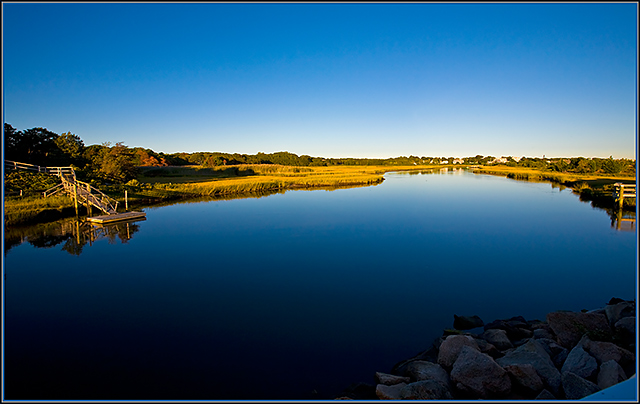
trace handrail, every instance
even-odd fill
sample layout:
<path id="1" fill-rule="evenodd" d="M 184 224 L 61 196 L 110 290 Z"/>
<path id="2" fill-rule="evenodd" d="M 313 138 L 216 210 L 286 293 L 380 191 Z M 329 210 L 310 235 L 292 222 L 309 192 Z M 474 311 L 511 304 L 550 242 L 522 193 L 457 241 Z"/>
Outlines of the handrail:
<path id="1" fill-rule="evenodd" d="M 62 183 L 59 184 L 47 190 L 43 193 L 43 195 L 45 198 L 53 195 L 64 189 L 64 184 Z"/>

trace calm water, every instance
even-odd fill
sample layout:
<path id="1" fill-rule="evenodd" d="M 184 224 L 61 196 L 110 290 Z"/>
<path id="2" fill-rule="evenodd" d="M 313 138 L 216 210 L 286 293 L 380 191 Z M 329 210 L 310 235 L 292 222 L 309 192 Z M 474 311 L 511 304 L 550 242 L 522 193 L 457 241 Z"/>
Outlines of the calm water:
<path id="1" fill-rule="evenodd" d="M 120 227 L 78 249 L 73 235 L 29 236 L 33 243 L 14 241 L 5 256 L 5 399 L 297 399 L 330 398 L 354 381 L 372 383 L 375 371 L 388 372 L 395 363 L 421 352 L 453 322 L 453 315 L 478 315 L 486 321 L 520 315 L 528 319 L 543 319 L 547 311 L 592 309 L 603 306 L 611 297 L 636 298 L 636 232 L 615 231 L 608 213 L 579 201 L 578 196 L 545 183 L 523 182 L 451 170 L 445 174 L 389 173 L 379 186 L 328 191 L 291 191 L 259 198 L 200 202 L 145 209 L 148 220 Z"/>

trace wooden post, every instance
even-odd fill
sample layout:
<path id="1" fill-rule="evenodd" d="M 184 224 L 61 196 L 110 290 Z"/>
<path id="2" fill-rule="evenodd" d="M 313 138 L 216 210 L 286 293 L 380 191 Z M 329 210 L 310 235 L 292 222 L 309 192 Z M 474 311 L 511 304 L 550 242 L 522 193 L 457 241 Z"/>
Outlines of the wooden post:
<path id="1" fill-rule="evenodd" d="M 75 211 L 77 217 L 78 215 L 78 204 L 77 187 L 77 183 L 74 182 L 74 197 Z"/>
<path id="2" fill-rule="evenodd" d="M 621 209 L 622 209 L 623 205 L 624 195 L 624 184 L 620 183 L 619 187 L 619 191 L 618 208 Z"/>
<path id="3" fill-rule="evenodd" d="M 129 191 L 125 190 L 125 210 L 128 211 L 128 192 Z"/>

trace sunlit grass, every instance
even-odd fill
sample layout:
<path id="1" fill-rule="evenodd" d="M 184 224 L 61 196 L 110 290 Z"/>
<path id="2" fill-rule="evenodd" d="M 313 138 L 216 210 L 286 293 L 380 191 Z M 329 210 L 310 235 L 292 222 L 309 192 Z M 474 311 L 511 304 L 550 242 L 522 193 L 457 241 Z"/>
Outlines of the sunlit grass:
<path id="1" fill-rule="evenodd" d="M 56 196 L 48 198 L 44 198 L 36 196 L 23 198 L 17 197 L 5 197 L 5 208 L 4 212 L 5 218 L 5 225 L 11 225 L 23 222 L 32 221 L 45 212 L 54 211 L 62 212 L 65 209 L 75 208 L 73 198 L 66 196 Z"/>

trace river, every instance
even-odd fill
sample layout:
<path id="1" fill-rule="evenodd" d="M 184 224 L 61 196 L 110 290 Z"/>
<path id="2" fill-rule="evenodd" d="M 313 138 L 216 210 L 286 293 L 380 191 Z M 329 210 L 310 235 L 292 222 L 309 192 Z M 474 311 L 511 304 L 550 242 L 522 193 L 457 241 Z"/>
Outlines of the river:
<path id="1" fill-rule="evenodd" d="M 460 169 L 430 172 L 388 173 L 381 185 L 335 190 L 297 190 L 256 198 L 203 201 L 145 208 L 146 220 L 93 231 L 91 238 L 70 220 L 44 226 L 21 229 L 23 235 L 5 230 L 5 399 L 160 400 L 183 399 L 330 399 L 354 381 L 372 384 L 375 371 L 388 372 L 395 363 L 427 349 L 444 328 L 452 328 L 453 315 L 479 315 L 485 322 L 521 315 L 528 320 L 541 319 L 550 311 L 592 309 L 604 306 L 612 297 L 635 300 L 637 232 L 616 230 L 608 213 L 581 201 L 572 191 L 545 183 L 515 181 L 501 177 L 475 174 Z"/>

